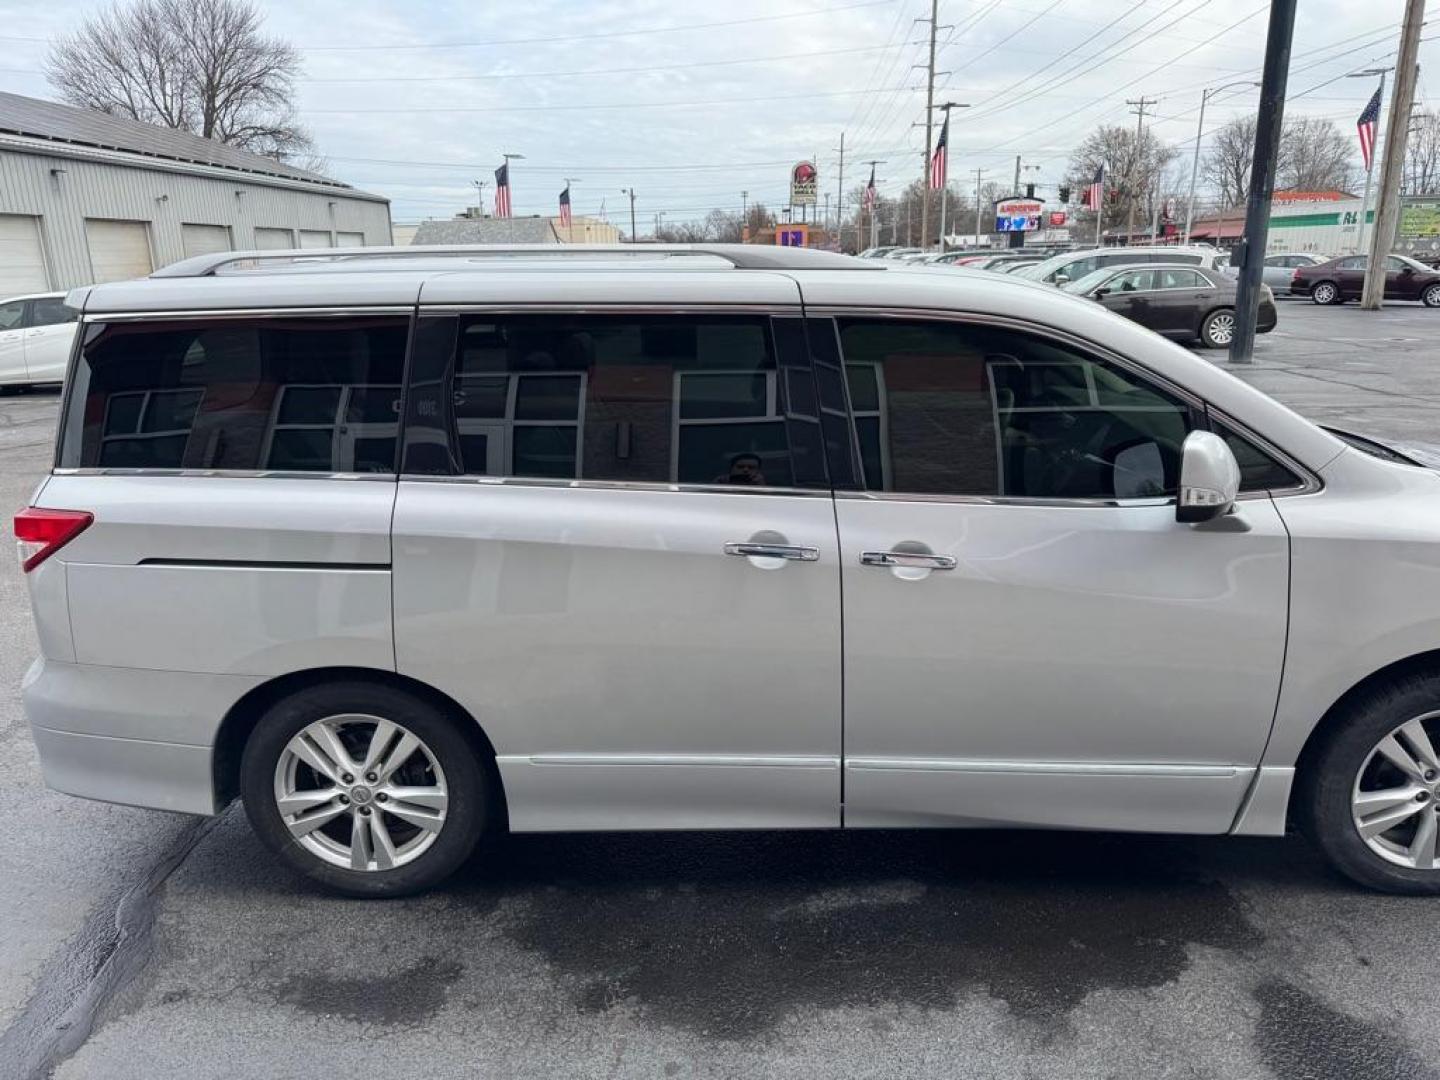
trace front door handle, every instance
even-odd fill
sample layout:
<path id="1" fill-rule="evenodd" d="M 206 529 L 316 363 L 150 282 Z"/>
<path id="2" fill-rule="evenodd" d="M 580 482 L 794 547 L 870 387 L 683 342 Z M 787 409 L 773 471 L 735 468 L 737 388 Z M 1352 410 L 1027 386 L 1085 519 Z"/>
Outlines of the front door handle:
<path id="1" fill-rule="evenodd" d="M 723 549 L 727 555 L 757 558 L 768 558 L 812 562 L 819 560 L 818 548 L 813 547 L 757 542 L 726 542 Z"/>
<path id="2" fill-rule="evenodd" d="M 900 551 L 865 551 L 860 554 L 860 563 L 866 566 L 910 568 L 932 570 L 954 570 L 958 563 L 954 556 Z"/>

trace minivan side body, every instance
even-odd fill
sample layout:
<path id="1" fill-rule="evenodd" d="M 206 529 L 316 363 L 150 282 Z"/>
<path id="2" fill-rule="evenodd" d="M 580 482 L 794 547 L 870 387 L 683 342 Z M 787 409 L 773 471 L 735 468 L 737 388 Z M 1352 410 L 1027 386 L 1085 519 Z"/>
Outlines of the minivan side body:
<path id="1" fill-rule="evenodd" d="M 893 266 L 742 268 L 712 259 L 563 266 L 543 259 L 446 267 L 421 261 L 168 277 L 77 290 L 70 302 L 83 310 L 55 465 L 32 504 L 94 518 L 28 574 L 41 648 L 23 694 L 48 783 L 76 795 L 192 813 L 216 813 L 235 793 L 256 719 L 302 689 L 370 679 L 457 718 L 493 771 L 503 818 L 514 831 L 1007 825 L 1259 835 L 1284 833 L 1296 770 L 1322 720 L 1369 678 L 1440 648 L 1440 494 L 1435 473 L 1366 456 L 1219 369 L 1087 300 L 979 272 L 936 273 Z M 1176 520 L 1180 443 L 1197 430 L 1221 436 L 1240 463 L 1233 513 L 1196 526 Z"/>

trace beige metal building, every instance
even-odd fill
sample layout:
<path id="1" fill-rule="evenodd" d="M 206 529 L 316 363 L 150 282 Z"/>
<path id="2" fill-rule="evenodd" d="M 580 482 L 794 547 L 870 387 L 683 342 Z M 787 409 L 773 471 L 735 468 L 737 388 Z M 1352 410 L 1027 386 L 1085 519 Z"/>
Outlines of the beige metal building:
<path id="1" fill-rule="evenodd" d="M 389 201 L 336 180 L 190 134 L 9 93 L 0 93 L 0 296 L 143 276 L 159 267 L 191 255 L 227 250 L 369 246 L 391 244 Z"/>

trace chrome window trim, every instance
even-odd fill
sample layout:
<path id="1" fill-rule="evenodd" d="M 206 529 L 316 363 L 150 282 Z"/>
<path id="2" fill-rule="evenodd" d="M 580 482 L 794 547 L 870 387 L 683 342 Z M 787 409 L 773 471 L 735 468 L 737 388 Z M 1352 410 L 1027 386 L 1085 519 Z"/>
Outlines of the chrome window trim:
<path id="1" fill-rule="evenodd" d="M 1155 497 L 1128 499 L 1084 498 L 1056 498 L 881 492 L 866 491 L 862 492 L 837 491 L 834 498 L 854 501 L 914 502 L 973 505 L 1024 506 L 1047 508 L 1092 508 L 1103 507 L 1112 508 L 1174 506 L 1177 500 L 1173 497 Z"/>
<path id="2" fill-rule="evenodd" d="M 272 478 L 287 479 L 397 482 L 398 476 L 394 471 L 371 473 L 308 471 L 298 470 L 143 468 L 88 467 L 57 467 L 50 470 L 51 476 L 83 476 L 170 477 L 241 479 Z"/>
<path id="3" fill-rule="evenodd" d="M 415 304 L 350 307 L 239 308 L 218 308 L 132 311 L 107 313 L 86 313 L 80 321 L 85 325 L 121 322 L 207 319 L 314 317 L 350 317 L 360 315 L 414 315 Z"/>
<path id="4" fill-rule="evenodd" d="M 839 305 L 807 308 L 807 314 L 819 317 L 874 317 L 896 319 L 922 318 L 948 322 L 977 323 L 1013 329 L 1062 342 L 1092 353 L 1152 382 L 1212 419 L 1216 418 L 1273 456 L 1303 479 L 1301 487 L 1242 493 L 1236 500 L 1315 494 L 1324 488 L 1318 476 L 1272 442 L 1188 390 L 1134 359 L 1117 353 L 1106 346 L 1070 332 L 1010 317 L 932 308 L 875 308 Z M 999 505 L 1049 505 L 1126 506 L 1155 504 L 1155 500 L 1104 500 L 1024 499 L 1016 497 L 913 495 L 902 493 L 837 493 L 837 498 L 857 495 L 876 495 L 923 501 L 987 502 Z M 1167 498 L 1162 504 L 1175 504 L 1175 498 Z"/>
<path id="5" fill-rule="evenodd" d="M 831 489 L 818 489 L 712 484 L 689 484 L 637 481 L 612 481 L 588 479 L 501 477 L 474 475 L 441 475 L 402 473 L 398 479 L 405 482 L 473 485 L 474 486 L 625 491 L 679 494 L 697 494 L 751 495 L 832 499 Z"/>
<path id="6" fill-rule="evenodd" d="M 607 301 L 585 302 L 561 301 L 490 303 L 447 302 L 435 303 L 420 302 L 417 309 L 418 315 L 499 314 L 543 314 L 558 313 L 580 315 L 603 314 L 649 314 L 654 315 L 739 314 L 798 315 L 803 310 L 798 294 L 794 303 L 750 302 L 745 301 L 708 303 L 697 301 L 662 303 L 637 303 L 629 301 Z"/>

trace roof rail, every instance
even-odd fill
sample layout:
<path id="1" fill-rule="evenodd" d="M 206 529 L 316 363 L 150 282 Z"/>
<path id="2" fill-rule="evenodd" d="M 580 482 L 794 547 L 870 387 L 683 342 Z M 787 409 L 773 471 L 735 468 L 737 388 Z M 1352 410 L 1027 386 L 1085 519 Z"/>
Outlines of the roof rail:
<path id="1" fill-rule="evenodd" d="M 737 269 L 778 270 L 822 269 L 876 269 L 862 261 L 834 252 L 776 246 L 719 243 L 715 244 L 439 245 L 247 251 L 213 253 L 185 259 L 153 272 L 152 278 L 188 278 L 214 276 L 226 268 L 283 270 L 283 263 L 309 268 L 326 263 L 377 263 L 376 269 L 402 269 L 406 260 L 449 258 L 472 260 L 514 258 L 552 259 L 575 263 L 587 257 L 653 259 L 661 260 L 696 255 L 721 258 Z"/>

